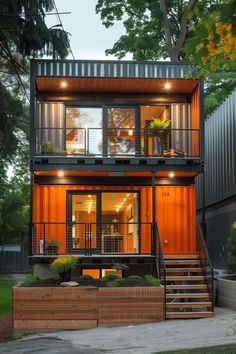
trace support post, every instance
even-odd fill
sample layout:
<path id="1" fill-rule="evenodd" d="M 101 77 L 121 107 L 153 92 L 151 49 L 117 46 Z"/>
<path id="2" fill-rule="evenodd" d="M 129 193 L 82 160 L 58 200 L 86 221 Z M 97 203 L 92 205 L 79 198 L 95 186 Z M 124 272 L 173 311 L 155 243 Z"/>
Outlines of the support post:
<path id="1" fill-rule="evenodd" d="M 156 201 L 155 184 L 155 172 L 152 172 L 152 255 L 155 255 L 156 253 L 157 242 L 156 241 L 155 227 L 156 219 Z"/>

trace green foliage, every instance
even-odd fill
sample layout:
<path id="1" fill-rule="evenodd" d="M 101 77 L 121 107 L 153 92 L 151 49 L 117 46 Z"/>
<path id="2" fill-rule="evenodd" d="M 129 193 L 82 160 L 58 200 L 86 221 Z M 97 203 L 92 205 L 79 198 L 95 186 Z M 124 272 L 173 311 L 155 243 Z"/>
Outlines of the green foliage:
<path id="1" fill-rule="evenodd" d="M 103 282 L 111 281 L 115 280 L 120 278 L 120 277 L 114 274 L 110 274 L 105 276 L 101 279 Z"/>
<path id="2" fill-rule="evenodd" d="M 82 275 L 79 277 L 79 280 L 90 280 L 94 279 L 92 275 L 86 274 Z"/>
<path id="3" fill-rule="evenodd" d="M 6 275 L 0 275 L 0 316 L 4 314 L 6 314 L 10 312 L 12 307 L 12 288 L 15 284 L 15 282 L 13 278 Z"/>
<path id="4" fill-rule="evenodd" d="M 144 277 L 150 284 L 151 285 L 157 287 L 159 287 L 161 283 L 160 284 L 160 280 L 156 278 L 149 274 L 148 274 Z"/>
<path id="5" fill-rule="evenodd" d="M 117 263 L 119 262 L 115 263 L 114 263 L 112 267 L 112 269 L 116 269 L 117 271 L 121 270 L 125 270 L 129 269 L 129 266 L 123 263 Z"/>
<path id="6" fill-rule="evenodd" d="M 49 141 L 44 141 L 40 143 L 41 147 L 41 152 L 44 153 L 51 153 L 53 150 L 53 144 Z"/>
<path id="7" fill-rule="evenodd" d="M 150 136 L 154 137 L 159 136 L 163 134 L 163 129 L 165 129 L 169 128 L 170 124 L 170 121 L 166 119 L 153 118 L 149 125 L 149 129 L 148 131 Z"/>
<path id="8" fill-rule="evenodd" d="M 31 285 L 36 283 L 38 280 L 37 276 L 36 276 L 33 274 L 28 274 L 23 281 L 20 282 L 19 286 L 22 287 L 27 287 Z"/>
<path id="9" fill-rule="evenodd" d="M 51 276 L 47 279 L 50 280 L 55 281 L 59 281 L 60 279 L 59 275 L 57 274 Z"/>
<path id="10" fill-rule="evenodd" d="M 228 239 L 227 242 L 227 266 L 229 273 L 236 273 L 236 221 L 232 226 L 231 234 Z"/>
<path id="11" fill-rule="evenodd" d="M 62 257 L 57 257 L 50 266 L 50 269 L 54 272 L 60 273 L 61 272 L 65 272 L 69 270 L 76 268 L 78 261 L 79 258 L 74 256 L 60 256 Z"/>
<path id="12" fill-rule="evenodd" d="M 109 287 L 117 287 L 119 284 L 116 282 L 114 281 L 110 281 L 106 283 L 106 286 Z"/>
<path id="13" fill-rule="evenodd" d="M 180 23 L 184 12 L 189 2 L 176 0 L 171 1 L 165 1 L 167 9 L 169 25 L 169 29 L 171 33 L 171 41 L 167 46 L 166 33 L 163 24 L 163 12 L 160 7 L 160 3 L 155 0 L 97 0 L 96 11 L 101 15 L 102 23 L 108 28 L 112 26 L 117 21 L 123 21 L 124 28 L 126 33 L 120 37 L 111 49 L 106 50 L 106 55 L 110 54 L 115 55 L 118 59 L 122 59 L 127 53 L 132 53 L 134 60 L 151 60 L 164 59 L 171 56 L 170 46 L 172 50 L 176 47 L 179 38 L 180 28 Z M 178 59 L 184 59 L 185 55 L 180 47 L 180 51 L 176 54 Z M 193 19 L 188 18 L 188 21 L 193 21 Z"/>
<path id="14" fill-rule="evenodd" d="M 143 278 L 137 275 L 132 275 L 126 278 L 129 280 L 136 281 L 138 281 L 143 279 Z"/>

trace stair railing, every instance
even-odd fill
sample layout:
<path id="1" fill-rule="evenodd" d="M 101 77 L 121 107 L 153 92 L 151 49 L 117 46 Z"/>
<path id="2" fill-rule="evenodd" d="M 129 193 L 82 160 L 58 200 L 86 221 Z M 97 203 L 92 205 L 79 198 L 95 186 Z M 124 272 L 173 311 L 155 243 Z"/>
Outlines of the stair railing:
<path id="1" fill-rule="evenodd" d="M 154 228 L 154 236 L 156 239 L 156 249 L 155 254 L 156 258 L 156 265 L 158 277 L 164 287 L 164 316 L 166 319 L 166 272 L 163 253 L 161 242 L 160 240 L 160 236 L 157 224 L 156 222 L 153 226 Z"/>
<path id="2" fill-rule="evenodd" d="M 197 232 L 196 237 L 197 235 L 196 242 L 197 250 L 205 279 L 209 294 L 210 299 L 212 304 L 212 311 L 214 310 L 213 295 L 213 269 L 204 237 L 202 228 L 200 224 L 197 224 Z"/>

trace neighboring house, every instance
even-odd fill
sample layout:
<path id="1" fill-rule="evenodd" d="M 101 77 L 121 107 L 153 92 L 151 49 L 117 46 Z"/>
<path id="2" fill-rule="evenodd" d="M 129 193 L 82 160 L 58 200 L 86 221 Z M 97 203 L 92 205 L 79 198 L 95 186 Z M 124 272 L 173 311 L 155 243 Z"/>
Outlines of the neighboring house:
<path id="1" fill-rule="evenodd" d="M 206 166 L 205 179 L 206 183 L 205 187 L 206 191 L 206 235 L 207 243 L 210 255 L 214 268 L 226 268 L 226 260 L 227 256 L 226 245 L 227 239 L 230 234 L 232 223 L 236 221 L 236 87 L 205 121 L 205 142 Z M 202 195 L 200 186 L 199 185 L 198 206 L 199 210 L 202 204 L 201 197 Z"/>
<path id="2" fill-rule="evenodd" d="M 195 177 L 204 170 L 204 123 L 202 113 L 203 88 L 201 80 L 184 78 L 194 70 L 188 64 L 161 62 L 87 61 L 33 60 L 31 64 L 31 131 L 30 154 L 32 182 L 31 231 L 32 250 L 31 261 L 34 265 L 35 273 L 46 276 L 49 262 L 58 255 L 76 254 L 81 256 L 79 271 L 99 278 L 116 270 L 111 268 L 114 262 L 126 263 L 130 268 L 123 273 L 144 275 L 149 273 L 160 276 L 166 285 L 166 317 L 206 317 L 212 314 L 211 269 L 201 229 L 196 223 Z M 170 120 L 170 127 L 166 129 L 151 129 L 150 124 L 153 118 Z"/>

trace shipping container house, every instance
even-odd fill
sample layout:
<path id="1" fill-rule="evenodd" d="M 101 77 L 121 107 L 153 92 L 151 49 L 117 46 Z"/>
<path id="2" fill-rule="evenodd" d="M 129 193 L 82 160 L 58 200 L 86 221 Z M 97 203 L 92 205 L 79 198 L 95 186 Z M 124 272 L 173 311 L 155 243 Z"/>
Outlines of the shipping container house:
<path id="1" fill-rule="evenodd" d="M 190 78 L 195 68 L 183 63 L 153 62 L 32 60 L 31 65 L 30 164 L 32 197 L 31 201 L 30 248 L 36 275 L 46 271 L 49 263 L 58 255 L 76 254 L 81 256 L 80 272 L 98 277 L 111 273 L 113 262 L 127 263 L 130 269 L 123 273 L 144 275 L 148 273 L 161 277 L 166 287 L 166 318 L 185 317 L 205 317 L 212 314 L 211 289 L 212 274 L 201 226 L 196 224 L 196 201 L 195 178 L 204 171 L 204 124 L 202 112 L 203 84 L 201 79 Z M 169 126 L 165 128 L 152 128 L 152 120 L 169 121 Z M 179 299 L 175 308 L 170 304 L 174 299 Z M 181 296 L 183 287 L 187 292 Z"/>

